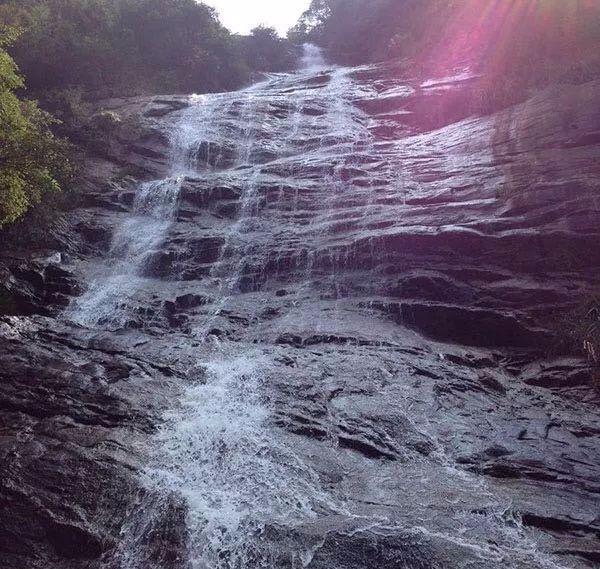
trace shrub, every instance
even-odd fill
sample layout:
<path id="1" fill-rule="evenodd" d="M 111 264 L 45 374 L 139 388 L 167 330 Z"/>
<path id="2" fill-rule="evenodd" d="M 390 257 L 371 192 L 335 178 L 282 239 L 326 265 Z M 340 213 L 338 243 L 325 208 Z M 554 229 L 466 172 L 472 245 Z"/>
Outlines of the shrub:
<path id="1" fill-rule="evenodd" d="M 311 41 L 327 48 L 333 56 L 344 62 L 361 63 L 394 57 L 409 57 L 417 63 L 429 68 L 429 73 L 450 73 L 469 64 L 493 78 L 493 85 L 507 77 L 519 80 L 518 88 L 535 87 L 570 77 L 574 80 L 588 80 L 599 75 L 600 17 L 600 2 L 587 0 L 548 0 L 511 2 L 499 0 L 354 0 L 312 0 L 311 5 L 289 35 L 296 41 Z M 501 93 L 500 100 L 508 95 Z"/>
<path id="2" fill-rule="evenodd" d="M 581 325 L 579 332 L 579 336 L 582 348 L 587 357 L 596 365 L 600 365 L 600 299 L 595 299 L 589 306 Z"/>
<path id="3" fill-rule="evenodd" d="M 255 34 L 247 37 L 234 35 L 221 25 L 213 8 L 195 0 L 0 0 L 0 20 L 23 27 L 24 33 L 11 52 L 35 93 L 45 96 L 58 91 L 81 90 L 87 99 L 164 92 L 211 92 L 237 88 L 249 80 L 252 70 L 280 71 L 294 63 L 286 54 L 290 52 L 290 43 L 270 33 L 268 28 L 259 28 Z"/>
<path id="4" fill-rule="evenodd" d="M 23 81 L 13 60 L 6 51 L 5 46 L 16 39 L 16 31 L 6 30 L 0 36 L 0 227 L 12 223 L 21 217 L 47 193 L 56 192 L 61 189 L 61 183 L 67 181 L 71 173 L 71 166 L 68 158 L 69 146 L 65 141 L 55 137 L 50 129 L 55 120 L 31 101 L 22 100 L 17 97 L 16 91 L 24 87 Z"/>
<path id="5" fill-rule="evenodd" d="M 600 297 L 594 297 L 576 310 L 566 318 L 560 322 L 560 330 L 567 333 L 567 339 L 571 347 L 586 357 L 594 369 L 596 381 L 600 387 Z"/>

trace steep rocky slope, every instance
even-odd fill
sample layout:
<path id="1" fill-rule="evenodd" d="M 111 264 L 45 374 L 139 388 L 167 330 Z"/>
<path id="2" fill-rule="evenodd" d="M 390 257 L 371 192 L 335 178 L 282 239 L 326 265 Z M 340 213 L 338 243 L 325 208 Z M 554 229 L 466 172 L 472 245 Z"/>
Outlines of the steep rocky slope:
<path id="1" fill-rule="evenodd" d="M 329 68 L 315 57 L 297 74 L 273 76 L 245 91 L 220 95 L 107 101 L 102 105 L 138 127 L 117 130 L 105 157 L 89 161 L 81 202 L 39 252 L 2 251 L 0 277 L 13 315 L 0 318 L 1 503 L 0 538 L 1 565 L 7 569 L 120 568 L 124 569 L 290 567 L 333 568 L 592 567 L 599 562 L 600 398 L 585 360 L 556 352 L 556 318 L 592 295 L 599 285 L 600 115 L 597 104 L 598 83 L 549 89 L 518 106 L 484 117 L 472 117 L 464 104 L 478 80 L 466 74 L 423 82 L 405 77 L 394 64 L 353 69 Z"/>

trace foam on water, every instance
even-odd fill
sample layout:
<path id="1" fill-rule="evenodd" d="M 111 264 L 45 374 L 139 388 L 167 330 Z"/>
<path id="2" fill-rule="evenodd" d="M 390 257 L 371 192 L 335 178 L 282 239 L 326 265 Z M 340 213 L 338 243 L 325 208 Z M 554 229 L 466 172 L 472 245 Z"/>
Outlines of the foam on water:
<path id="1" fill-rule="evenodd" d="M 315 518 L 317 510 L 327 507 L 327 498 L 321 491 L 317 475 L 283 443 L 269 425 L 270 410 L 262 398 L 262 384 L 270 362 L 258 350 L 235 357 L 223 352 L 204 366 L 203 378 L 195 385 L 186 390 L 179 407 L 165 415 L 165 423 L 155 441 L 159 450 L 155 465 L 148 472 L 150 479 L 163 491 L 174 492 L 184 497 L 188 508 L 189 560 L 192 568 L 272 568 L 272 558 L 281 556 L 262 537 L 267 528 L 280 526 L 291 527 Z"/>
<path id="2" fill-rule="evenodd" d="M 326 67 L 326 62 L 324 58 L 322 49 L 315 45 L 306 42 L 303 47 L 303 55 L 301 59 L 301 69 L 308 71 L 317 71 Z"/>
<path id="3" fill-rule="evenodd" d="M 312 468 L 301 460 L 272 423 L 273 414 L 266 384 L 270 376 L 279 372 L 274 364 L 261 350 L 214 342 L 208 361 L 199 362 L 195 379 L 183 391 L 177 405 L 163 416 L 163 424 L 151 444 L 151 459 L 144 475 L 149 497 L 133 515 L 118 556 L 125 569 L 146 569 L 150 566 L 145 537 L 160 523 L 170 496 L 178 496 L 185 503 L 187 544 L 185 564 L 192 569 L 276 569 L 283 563 L 289 567 L 305 567 L 310 560 L 316 546 L 311 540 L 287 550 L 279 548 L 267 536 L 269 532 L 292 528 L 315 519 L 320 514 L 337 510 Z M 215 302 L 201 330 L 195 330 L 195 336 L 205 338 L 212 322 L 239 290 L 250 263 L 260 263 L 259 249 L 261 229 L 257 216 L 258 212 L 260 166 L 252 162 L 257 147 L 256 128 L 263 121 L 264 97 L 262 89 L 268 81 L 238 93 L 203 97 L 197 104 L 204 110 L 190 110 L 182 117 L 172 141 L 173 171 L 186 175 L 210 174 L 224 145 L 231 144 L 228 173 L 233 183 L 242 190 L 238 218 L 226 230 L 219 261 L 212 268 L 210 278 L 216 283 Z M 144 263 L 144 257 L 159 246 L 167 232 L 177 205 L 179 189 L 160 194 L 161 183 L 138 190 L 136 210 L 142 212 L 125 222 L 114 238 L 122 248 L 114 247 L 119 266 L 115 271 L 121 279 L 127 265 L 134 274 Z M 307 49 L 306 67 L 311 69 L 324 63 L 318 49 Z M 284 155 L 293 140 L 289 135 L 280 138 L 273 146 Z M 146 221 L 155 225 L 143 238 L 137 236 Z M 122 293 L 124 285 L 122 279 L 113 286 L 116 295 Z M 199 167 L 195 159 L 202 152 L 207 162 Z M 341 116 L 337 112 L 331 116 L 331 129 Z M 336 99 L 328 93 L 326 104 L 337 104 Z M 301 113 L 296 111 L 294 120 L 301 122 Z M 302 101 L 295 101 L 297 111 Z"/>
<path id="4" fill-rule="evenodd" d="M 133 295 L 141 290 L 147 281 L 141 274 L 151 256 L 163 243 L 175 218 L 182 184 L 186 176 L 198 171 L 199 167 L 210 168 L 210 156 L 201 166 L 197 162 L 198 150 L 203 143 L 210 145 L 212 133 L 210 127 L 213 123 L 210 119 L 217 108 L 215 100 L 207 97 L 198 97 L 194 105 L 187 110 L 170 135 L 170 172 L 166 178 L 138 184 L 131 214 L 115 230 L 106 263 L 99 267 L 92 276 L 87 292 L 71 306 L 68 313 L 72 320 L 86 326 L 102 325 L 125 326 L 133 301 Z"/>

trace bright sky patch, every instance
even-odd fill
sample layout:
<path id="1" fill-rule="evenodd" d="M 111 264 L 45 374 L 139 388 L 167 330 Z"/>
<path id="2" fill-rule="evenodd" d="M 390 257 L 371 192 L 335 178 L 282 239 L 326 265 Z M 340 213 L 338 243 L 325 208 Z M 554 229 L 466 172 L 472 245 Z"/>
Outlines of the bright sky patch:
<path id="1" fill-rule="evenodd" d="M 262 24 L 276 28 L 281 35 L 285 35 L 288 29 L 294 25 L 302 14 L 309 6 L 311 0 L 202 0 L 207 4 L 214 7 L 218 10 L 221 22 L 233 32 L 245 34 L 258 25 Z"/>

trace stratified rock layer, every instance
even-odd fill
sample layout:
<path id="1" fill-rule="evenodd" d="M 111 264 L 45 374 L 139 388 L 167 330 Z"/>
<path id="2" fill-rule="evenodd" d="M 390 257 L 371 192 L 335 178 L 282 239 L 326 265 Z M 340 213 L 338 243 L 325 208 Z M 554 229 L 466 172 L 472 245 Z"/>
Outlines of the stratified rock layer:
<path id="1" fill-rule="evenodd" d="M 465 76 L 423 83 L 403 79 L 394 65 L 349 70 L 327 69 L 273 77 L 249 91 L 208 97 L 113 100 L 104 105 L 140 128 L 120 128 L 103 157 L 90 160 L 81 201 L 43 251 L 1 253 L 2 303 L 11 315 L 0 319 L 0 418 L 1 566 L 8 569 L 124 568 L 252 567 L 385 568 L 594 567 L 600 560 L 598 503 L 600 490 L 600 400 L 587 362 L 557 349 L 557 319 L 593 295 L 600 281 L 600 119 L 597 83 L 551 88 L 522 104 L 484 117 L 472 117 L 465 105 L 477 79 Z M 176 154 L 171 133 L 184 127 L 203 130 L 190 157 L 196 166 L 180 181 L 177 205 L 163 235 L 120 282 L 116 270 L 128 259 L 117 237 L 139 213 L 139 181 L 167 177 Z M 116 293 L 82 319 L 82 305 L 106 279 L 113 279 Z M 187 123 L 197 105 L 210 105 L 200 121 Z M 236 526 L 223 511 L 240 514 Z M 235 539 L 219 528 L 236 527 Z"/>

